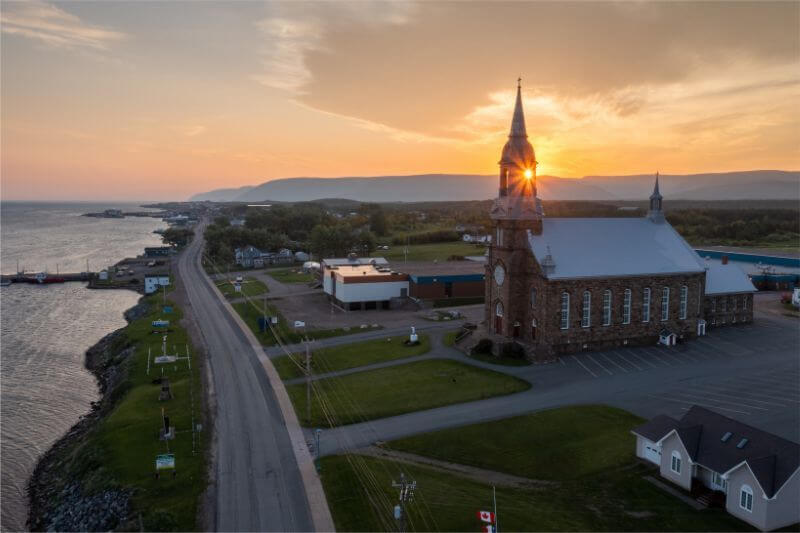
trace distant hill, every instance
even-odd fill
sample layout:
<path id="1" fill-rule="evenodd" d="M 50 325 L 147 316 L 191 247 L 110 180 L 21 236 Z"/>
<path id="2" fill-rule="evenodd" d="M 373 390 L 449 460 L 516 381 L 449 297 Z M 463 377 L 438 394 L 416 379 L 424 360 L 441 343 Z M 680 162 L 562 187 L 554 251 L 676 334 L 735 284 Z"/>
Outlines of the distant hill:
<path id="1" fill-rule="evenodd" d="M 496 175 L 423 174 L 425 175 L 328 178 L 299 177 L 271 180 L 260 185 L 216 190 L 192 196 L 191 200 L 256 202 L 263 201 L 304 201 L 328 198 L 339 198 L 365 202 L 485 200 L 496 196 L 498 183 Z M 800 172 L 759 170 L 753 171 L 680 175 L 660 175 L 661 192 L 666 198 L 694 200 L 800 199 Z M 626 176 L 587 176 L 578 180 L 551 176 L 540 176 L 538 185 L 539 197 L 548 200 L 644 200 L 652 191 L 654 175 L 630 175 Z"/>

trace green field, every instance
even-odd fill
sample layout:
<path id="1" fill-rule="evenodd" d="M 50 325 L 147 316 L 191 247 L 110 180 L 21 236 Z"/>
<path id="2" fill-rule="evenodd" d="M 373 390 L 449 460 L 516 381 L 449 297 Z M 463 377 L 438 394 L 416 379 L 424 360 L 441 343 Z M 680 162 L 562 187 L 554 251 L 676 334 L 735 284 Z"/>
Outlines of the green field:
<path id="1" fill-rule="evenodd" d="M 408 245 L 408 261 L 446 261 L 451 255 L 460 256 L 483 255 L 485 248 L 460 241 L 452 242 Z M 383 257 L 395 264 L 396 268 L 401 269 L 400 265 L 404 258 L 404 245 L 391 246 L 389 250 L 377 250 L 372 253 L 373 256 L 378 256 Z"/>
<path id="2" fill-rule="evenodd" d="M 267 270 L 266 273 L 277 281 L 284 283 L 309 283 L 315 279 L 315 275 L 311 273 L 305 273 L 299 268 L 283 268 L 279 269 L 275 269 Z"/>
<path id="3" fill-rule="evenodd" d="M 558 409 L 486 424 L 433 433 L 389 443 L 391 447 L 412 450 L 454 462 L 471 461 L 484 467 L 501 469 L 517 476 L 527 476 L 544 481 L 525 486 L 510 487 L 498 484 L 496 494 L 500 530 L 509 531 L 735 531 L 752 529 L 720 509 L 697 511 L 646 481 L 642 476 L 654 473 L 654 468 L 635 461 L 633 436 L 628 431 L 642 420 L 622 410 L 597 406 Z M 322 459 L 322 480 L 337 530 L 358 531 L 391 530 L 394 526 L 390 510 L 398 498 L 390 483 L 399 479 L 400 471 L 417 483 L 414 501 L 408 505 L 408 530 L 477 531 L 480 526 L 475 511 L 492 509 L 492 481 L 481 482 L 427 467 L 368 457 L 339 455 Z"/>
<path id="4" fill-rule="evenodd" d="M 280 314 L 274 306 L 267 304 L 267 316 L 279 316 L 279 322 L 276 329 L 283 343 L 290 344 L 302 342 L 307 337 L 311 339 L 320 339 L 366 332 L 381 329 L 381 325 L 376 328 L 369 326 L 365 328 L 340 328 L 320 330 L 296 330 L 288 324 L 284 317 Z M 258 319 L 263 316 L 263 302 L 239 302 L 232 304 L 233 308 L 242 318 L 262 345 L 269 346 L 277 344 L 275 337 L 270 330 L 263 332 L 259 331 Z"/>
<path id="5" fill-rule="evenodd" d="M 122 389 L 124 395 L 114 410 L 90 435 L 87 442 L 75 456 L 81 471 L 80 478 L 85 485 L 99 490 L 108 485 L 133 489 L 133 515 L 141 513 L 144 530 L 196 530 L 197 507 L 200 495 L 207 486 L 205 454 L 208 432 L 192 433 L 192 422 L 203 423 L 202 406 L 204 395 L 200 370 L 201 363 L 190 344 L 185 330 L 178 325 L 182 312 L 172 301 L 173 313 L 161 316 L 160 295 L 148 297 L 152 310 L 148 315 L 131 323 L 126 330 L 128 338 L 136 347 L 135 354 L 130 357 L 128 378 Z M 168 352 L 173 353 L 173 344 L 179 355 L 185 356 L 187 346 L 192 357 L 190 370 L 186 360 L 181 360 L 173 364 L 157 365 L 152 361 L 147 375 L 148 347 L 154 356 L 161 354 L 161 335 L 152 333 L 151 321 L 159 318 L 170 319 L 172 332 L 168 334 Z M 167 452 L 167 444 L 157 439 L 162 407 L 170 418 L 170 424 L 176 428 L 177 438 L 169 442 L 169 451 L 175 454 L 176 478 L 167 473 L 154 479 L 156 455 Z M 151 381 L 164 375 L 169 378 L 173 399 L 161 403 L 158 399 L 160 386 Z"/>
<path id="6" fill-rule="evenodd" d="M 530 386 L 527 382 L 510 376 L 449 360 L 433 359 L 314 381 L 311 424 L 306 417 L 306 391 L 304 383 L 286 387 L 302 425 L 328 427 L 353 423 L 463 402 L 483 399 L 527 390 Z M 324 413 L 320 403 L 326 407 Z"/>
<path id="7" fill-rule="evenodd" d="M 219 280 L 215 281 L 215 284 L 227 299 L 233 299 L 246 296 L 250 297 L 262 295 L 268 292 L 268 287 L 262 282 L 251 277 L 244 277 L 241 286 L 241 291 L 236 293 L 233 281 L 223 280 Z"/>
<path id="8" fill-rule="evenodd" d="M 404 358 L 420 355 L 428 352 L 430 348 L 430 342 L 427 335 L 420 335 L 420 344 L 413 346 L 406 346 L 403 342 L 407 340 L 406 336 L 389 337 L 357 343 L 326 348 L 314 351 L 312 355 L 311 366 L 312 374 L 325 373 L 353 368 L 380 362 Z M 272 362 L 282 379 L 290 379 L 304 376 L 304 372 L 294 360 L 304 365 L 304 354 L 294 354 L 293 360 L 286 356 L 273 358 Z"/>

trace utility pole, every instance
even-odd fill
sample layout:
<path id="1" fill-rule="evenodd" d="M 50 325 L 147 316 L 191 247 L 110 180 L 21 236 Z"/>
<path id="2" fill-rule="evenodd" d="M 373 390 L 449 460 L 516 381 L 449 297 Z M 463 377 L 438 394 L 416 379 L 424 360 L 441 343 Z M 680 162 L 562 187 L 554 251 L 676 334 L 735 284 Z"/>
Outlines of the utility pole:
<path id="1" fill-rule="evenodd" d="M 494 529 L 494 533 L 499 533 L 499 521 L 497 515 L 496 494 L 496 490 L 494 484 L 493 486 L 493 500 L 494 514 L 495 522 Z"/>
<path id="2" fill-rule="evenodd" d="M 402 533 L 406 531 L 406 503 L 413 500 L 413 494 L 416 487 L 416 481 L 406 479 L 404 473 L 400 472 L 400 483 L 392 481 L 392 488 L 400 488 L 399 497 L 399 502 L 394 509 L 394 517 L 398 526 L 398 531 Z"/>
<path id="3" fill-rule="evenodd" d="M 311 416 L 311 359 L 310 346 L 307 338 L 305 342 L 306 347 L 305 356 L 306 389 L 307 410 L 306 408 L 307 420 L 310 425 L 312 419 Z"/>

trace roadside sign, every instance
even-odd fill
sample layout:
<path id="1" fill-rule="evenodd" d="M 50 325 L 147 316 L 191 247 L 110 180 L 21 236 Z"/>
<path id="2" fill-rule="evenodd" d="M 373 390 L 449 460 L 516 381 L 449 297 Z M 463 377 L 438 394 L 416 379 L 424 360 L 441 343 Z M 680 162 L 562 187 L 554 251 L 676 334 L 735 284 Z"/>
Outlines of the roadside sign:
<path id="1" fill-rule="evenodd" d="M 166 314 L 170 314 L 173 312 L 173 308 L 170 306 L 163 306 L 163 312 Z"/>
<path id="2" fill-rule="evenodd" d="M 166 327 L 170 325 L 170 322 L 167 320 L 154 320 L 156 321 L 152 321 L 152 326 L 155 327 Z"/>
<path id="3" fill-rule="evenodd" d="M 155 357 L 154 361 L 156 364 L 171 363 L 172 363 L 176 362 L 177 358 L 176 356 L 168 355 L 161 355 L 163 356 L 159 356 Z"/>
<path id="4" fill-rule="evenodd" d="M 234 284 L 234 288 L 235 292 L 241 292 L 241 283 L 237 282 Z"/>
<path id="5" fill-rule="evenodd" d="M 170 453 L 168 454 L 162 454 L 156 456 L 156 470 L 160 470 L 175 469 L 175 459 L 174 454 Z"/>

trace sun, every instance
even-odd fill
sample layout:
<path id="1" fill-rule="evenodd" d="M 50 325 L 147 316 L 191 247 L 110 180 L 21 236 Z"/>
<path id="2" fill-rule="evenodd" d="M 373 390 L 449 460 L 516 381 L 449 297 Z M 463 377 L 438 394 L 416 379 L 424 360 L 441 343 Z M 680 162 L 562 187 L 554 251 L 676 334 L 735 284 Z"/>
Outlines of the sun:
<path id="1" fill-rule="evenodd" d="M 530 180 L 532 178 L 533 174 L 532 170 L 530 169 L 526 169 L 524 172 L 524 174 L 525 178 Z"/>

